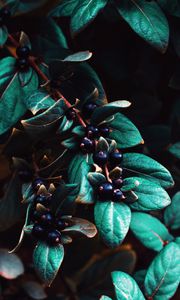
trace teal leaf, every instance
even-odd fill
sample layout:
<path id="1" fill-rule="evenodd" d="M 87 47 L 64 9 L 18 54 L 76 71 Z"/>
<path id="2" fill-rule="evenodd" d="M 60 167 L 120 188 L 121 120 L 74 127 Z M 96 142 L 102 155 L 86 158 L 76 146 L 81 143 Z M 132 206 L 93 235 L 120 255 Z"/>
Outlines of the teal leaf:
<path id="1" fill-rule="evenodd" d="M 113 299 L 107 296 L 103 295 L 100 297 L 100 300 L 111 300 Z"/>
<path id="2" fill-rule="evenodd" d="M 148 2 L 143 0 L 131 0 L 127 1 L 125 0 L 121 0 L 116 6 L 118 11 L 121 16 L 137 34 L 154 47 L 159 50 L 163 53 L 166 51 L 168 45 L 169 35 L 169 26 L 166 17 L 161 9 L 155 1 Z"/>
<path id="3" fill-rule="evenodd" d="M 174 242 L 177 243 L 177 244 L 180 248 L 180 237 L 176 237 L 178 238 L 175 238 Z"/>
<path id="4" fill-rule="evenodd" d="M 145 299 L 142 293 L 135 280 L 129 275 L 123 272 L 117 271 L 113 272 L 112 273 L 112 279 L 115 290 L 117 300 L 145 300 Z"/>
<path id="5" fill-rule="evenodd" d="M 171 298 L 175 293 L 179 283 L 180 265 L 179 263 L 180 259 L 180 248 L 176 243 L 172 242 L 164 248 L 155 258 L 152 262 L 147 271 L 144 283 L 145 295 L 150 298 L 151 296 L 155 300 L 167 300 Z"/>
<path id="6" fill-rule="evenodd" d="M 138 240 L 146 247 L 156 251 L 159 251 L 164 247 L 165 243 L 171 241 L 173 238 L 168 231 L 168 230 L 163 223 L 162 223 L 156 218 L 152 216 L 145 213 L 135 212 L 134 212 L 131 219 L 130 228 Z"/>
<path id="7" fill-rule="evenodd" d="M 20 85 L 23 87 L 27 85 L 31 80 L 33 76 L 36 76 L 36 74 L 34 70 L 30 67 L 29 68 L 27 71 L 19 72 L 18 71 L 19 82 L 20 80 Z"/>
<path id="8" fill-rule="evenodd" d="M 175 157 L 178 159 L 180 159 L 180 142 L 178 142 L 169 147 L 168 151 Z"/>
<path id="9" fill-rule="evenodd" d="M 114 114 L 114 118 L 108 122 L 107 123 L 112 130 L 109 135 L 109 137 L 117 142 L 117 146 L 122 149 L 131 147 L 144 143 L 142 138 L 138 130 L 135 126 L 128 118 L 123 115 L 119 113 Z"/>
<path id="10" fill-rule="evenodd" d="M 84 235 L 89 238 L 93 238 L 97 233 L 97 230 L 94 224 L 84 219 L 72 217 L 70 220 L 70 225 L 63 230 L 62 232 L 64 232 L 68 234 L 68 235 L 76 233 L 80 233 L 80 234 Z"/>
<path id="11" fill-rule="evenodd" d="M 0 92 L 2 93 L 9 83 L 13 77 L 15 73 L 16 67 L 15 69 L 15 65 L 16 59 L 12 57 L 10 57 L 9 56 L 0 60 Z"/>
<path id="12" fill-rule="evenodd" d="M 143 178 L 138 177 L 134 177 L 134 181 L 135 180 L 139 181 L 139 185 L 135 187 L 133 191 L 134 191 L 138 198 L 139 199 L 135 202 L 131 204 L 129 204 L 132 209 L 137 210 L 144 211 L 155 210 L 164 208 L 170 204 L 171 202 L 170 198 L 166 191 L 160 186 L 154 182 Z"/>
<path id="13" fill-rule="evenodd" d="M 97 144 L 96 145 L 96 150 L 97 152 L 102 151 L 108 152 L 109 150 L 109 145 L 106 139 L 102 137 L 101 136 L 98 140 Z"/>
<path id="14" fill-rule="evenodd" d="M 72 133 L 81 137 L 84 137 L 85 135 L 85 128 L 83 126 L 77 125 L 79 126 L 75 126 L 72 130 Z"/>
<path id="15" fill-rule="evenodd" d="M 130 106 L 132 104 L 129 101 L 125 100 L 118 100 L 120 101 L 115 101 L 101 106 L 101 107 L 96 108 L 91 117 L 91 120 L 92 124 L 97 124 L 104 120 L 110 116 L 122 110 L 122 108 L 126 108 Z"/>
<path id="16" fill-rule="evenodd" d="M 35 91 L 26 97 L 26 99 L 24 100 L 27 107 L 33 114 L 34 115 L 41 110 L 43 110 L 47 109 L 52 106 L 55 102 L 47 92 L 39 90 L 37 90 Z"/>
<path id="17" fill-rule="evenodd" d="M 87 51 L 82 51 L 80 52 L 79 52 L 69 55 L 62 60 L 64 62 L 82 62 L 87 60 L 91 58 L 92 54 L 91 52 Z"/>
<path id="18" fill-rule="evenodd" d="M 65 116 L 64 115 L 61 121 L 60 125 L 57 131 L 57 133 L 61 133 L 60 134 L 70 129 L 74 123 L 74 121 L 72 120 L 70 120 Z"/>
<path id="19" fill-rule="evenodd" d="M 149 180 L 153 180 L 162 186 L 162 187 L 167 188 L 172 187 L 174 183 L 173 179 L 169 171 L 163 166 L 159 163 L 153 159 L 143 154 L 135 153 L 125 153 L 123 157 L 122 166 L 125 169 L 133 173 L 137 176 L 143 177 Z"/>
<path id="20" fill-rule="evenodd" d="M 167 0 L 157 0 L 157 2 L 165 11 L 171 15 L 178 17 L 180 17 L 180 4 L 179 0 L 175 0 L 171 1 Z"/>
<path id="21" fill-rule="evenodd" d="M 180 228 L 180 196 L 180 192 L 178 192 L 173 196 L 171 204 L 165 209 L 164 214 L 164 221 L 166 225 L 167 226 L 172 229 L 175 230 Z"/>
<path id="22" fill-rule="evenodd" d="M 18 256 L 14 254 L 10 254 L 4 249 L 0 249 L 0 273 L 2 277 L 9 280 L 16 279 L 16 278 L 24 273 L 24 267 L 22 262 Z"/>
<path id="23" fill-rule="evenodd" d="M 61 244 L 55 247 L 51 247 L 47 245 L 48 244 L 42 242 L 38 242 L 38 243 L 34 250 L 33 257 L 34 266 L 37 273 L 41 280 L 48 286 L 50 286 L 57 274 L 63 260 L 64 256 L 64 248 Z"/>
<path id="24" fill-rule="evenodd" d="M 69 138 L 65 140 L 64 139 L 62 143 L 61 143 L 66 149 L 73 150 L 78 150 L 78 144 L 75 138 L 76 137 L 71 137 Z"/>
<path id="25" fill-rule="evenodd" d="M 146 269 L 141 269 L 143 270 L 140 270 L 134 273 L 133 278 L 134 276 L 135 281 L 136 281 L 140 288 L 143 288 L 144 284 L 144 281 L 147 271 Z"/>
<path id="26" fill-rule="evenodd" d="M 118 203 L 110 201 L 99 201 L 95 203 L 94 214 L 95 223 L 97 227 L 99 233 L 102 238 L 107 246 L 111 247 L 115 247 L 120 245 L 124 239 L 129 229 L 130 222 L 131 218 L 131 213 L 130 209 L 126 204 L 122 203 Z"/>
<path id="27" fill-rule="evenodd" d="M 70 23 L 72 33 L 75 34 L 82 30 L 90 23 L 94 20 L 97 15 L 106 5 L 108 1 L 109 0 L 84 0 L 82 1 L 78 1 L 78 2 L 73 11 L 73 13 L 71 19 L 71 25 Z"/>
<path id="28" fill-rule="evenodd" d="M 0 48 L 2 46 L 6 43 L 8 36 L 8 31 L 6 26 L 2 26 L 1 28 L 0 26 Z"/>
<path id="29" fill-rule="evenodd" d="M 21 183 L 17 174 L 18 173 L 14 173 L 9 183 L 6 187 L 5 192 L 3 198 L 0 199 L 0 231 L 4 231 L 13 226 L 16 222 L 20 220 L 22 215 L 21 192 Z"/>
<path id="30" fill-rule="evenodd" d="M 92 186 L 97 187 L 103 183 L 107 181 L 105 176 L 101 173 L 93 172 L 89 172 L 88 175 L 88 179 L 90 182 Z"/>
<path id="31" fill-rule="evenodd" d="M 93 189 L 88 179 L 88 174 L 91 170 L 92 166 L 88 164 L 86 155 L 78 154 L 76 155 L 75 155 L 73 159 L 72 159 L 68 169 L 68 174 L 69 182 L 71 183 L 75 183 L 79 185 L 79 192 L 75 202 L 79 202 L 78 203 L 90 204 L 94 203 L 94 194 Z"/>
<path id="32" fill-rule="evenodd" d="M 50 11 L 49 16 L 58 17 L 64 16 L 68 16 L 72 15 L 74 9 L 78 3 L 77 0 L 62 0 L 59 5 L 52 9 L 54 10 Z"/>
<path id="33" fill-rule="evenodd" d="M 123 192 L 127 192 L 133 190 L 139 185 L 139 181 L 136 179 L 132 177 L 133 178 L 129 177 L 131 178 L 126 178 L 123 180 L 123 184 L 121 189 L 122 191 Z"/>
<path id="34" fill-rule="evenodd" d="M 35 196 L 34 191 L 32 187 L 32 183 L 24 183 L 22 186 L 22 192 L 23 202 L 28 203 L 33 202 Z"/>
<path id="35" fill-rule="evenodd" d="M 26 111 L 26 107 L 23 100 L 31 91 L 37 89 L 38 85 L 38 79 L 37 75 L 33 76 L 31 81 L 25 86 L 22 88 L 19 83 L 18 74 L 16 73 L 12 79 L 4 92 L 1 97 L 0 102 L 0 114 L 2 117 L 0 123 L 0 134 L 4 133 L 6 131 L 16 123 L 22 116 Z"/>

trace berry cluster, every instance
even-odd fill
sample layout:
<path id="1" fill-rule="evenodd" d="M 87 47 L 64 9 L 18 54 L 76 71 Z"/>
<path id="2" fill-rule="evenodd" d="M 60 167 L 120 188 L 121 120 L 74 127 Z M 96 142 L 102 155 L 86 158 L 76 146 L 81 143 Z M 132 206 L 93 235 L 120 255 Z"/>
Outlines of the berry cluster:
<path id="1" fill-rule="evenodd" d="M 107 151 L 103 151 L 95 152 L 93 155 L 93 159 L 96 164 L 102 167 L 103 166 L 107 164 L 107 163 L 113 168 L 121 164 L 123 157 L 123 153 L 116 149 L 115 151 L 108 153 Z"/>
<path id="2" fill-rule="evenodd" d="M 55 216 L 50 210 L 50 208 L 52 200 L 52 195 L 50 194 L 40 194 L 35 196 L 34 203 L 34 207 L 33 209 L 31 218 L 34 224 L 32 231 L 32 235 L 39 240 L 43 240 L 47 242 L 50 246 L 55 246 L 61 243 L 61 231 L 67 227 L 69 225 L 60 217 L 55 217 Z M 44 181 L 39 178 L 34 181 L 32 186 L 33 186 L 35 192 L 37 192 L 42 184 L 44 185 Z M 38 210 L 37 208 L 37 204 L 39 204 L 43 205 L 44 209 L 42 210 Z"/>
<path id="3" fill-rule="evenodd" d="M 10 10 L 9 10 L 5 7 L 1 9 L 0 12 L 0 27 L 1 27 L 7 24 L 11 16 L 11 14 Z"/>
<path id="4" fill-rule="evenodd" d="M 98 191 L 99 200 L 111 200 L 116 202 L 121 201 L 125 199 L 125 197 L 122 192 L 120 188 L 122 187 L 122 185 L 123 181 L 121 177 L 117 178 L 119 179 L 112 180 L 112 183 L 108 181 L 102 184 L 98 187 Z"/>
<path id="5" fill-rule="evenodd" d="M 17 58 L 18 56 L 17 62 L 17 66 L 18 70 L 23 71 L 27 71 L 29 67 L 29 59 L 28 59 L 30 54 L 30 50 L 29 47 L 25 46 L 21 47 L 18 47 L 16 50 Z"/>

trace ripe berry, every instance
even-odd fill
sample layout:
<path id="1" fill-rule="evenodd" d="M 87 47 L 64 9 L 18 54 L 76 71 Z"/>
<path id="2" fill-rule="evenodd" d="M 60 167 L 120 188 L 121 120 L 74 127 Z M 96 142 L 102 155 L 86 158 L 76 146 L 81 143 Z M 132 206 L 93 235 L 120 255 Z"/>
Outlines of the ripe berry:
<path id="1" fill-rule="evenodd" d="M 41 215 L 42 217 L 42 212 L 35 210 L 32 212 L 31 220 L 32 218 L 32 221 L 36 222 L 40 221 Z"/>
<path id="2" fill-rule="evenodd" d="M 24 72 L 22 71 L 27 71 L 29 67 L 29 63 L 27 59 L 23 58 L 18 58 L 17 61 L 17 66 L 18 70 Z"/>
<path id="3" fill-rule="evenodd" d="M 66 112 L 66 116 L 68 120 L 72 120 L 76 119 L 76 111 L 72 108 L 68 109 Z"/>
<path id="4" fill-rule="evenodd" d="M 39 191 L 38 190 L 42 184 L 43 185 L 44 185 L 44 181 L 40 178 L 37 178 L 33 181 L 32 186 L 35 191 Z"/>
<path id="5" fill-rule="evenodd" d="M 118 189 L 122 187 L 123 181 L 121 177 L 120 178 L 112 180 L 113 186 L 117 189 Z"/>
<path id="6" fill-rule="evenodd" d="M 103 200 L 108 200 L 106 199 L 110 200 L 112 198 L 113 192 L 113 187 L 111 183 L 110 182 L 106 182 L 102 184 L 101 184 L 98 189 L 98 193 L 99 197 Z"/>
<path id="7" fill-rule="evenodd" d="M 47 195 L 41 194 L 39 195 L 37 195 L 35 199 L 35 203 L 37 204 L 38 203 L 43 205 L 46 206 L 50 205 L 52 197 L 51 199 L 51 195 Z"/>
<path id="8" fill-rule="evenodd" d="M 124 197 L 122 191 L 119 189 L 114 189 L 113 194 L 113 200 L 115 201 L 119 201 L 123 199 Z"/>
<path id="9" fill-rule="evenodd" d="M 42 225 L 38 224 L 34 224 L 32 231 L 32 235 L 39 239 L 44 239 L 45 235 L 45 229 Z"/>
<path id="10" fill-rule="evenodd" d="M 56 219 L 55 224 L 56 228 L 58 228 L 56 229 L 60 231 L 64 229 L 65 229 L 68 224 L 63 220 L 61 219 Z"/>
<path id="11" fill-rule="evenodd" d="M 48 244 L 53 245 L 51 246 L 55 246 L 58 245 L 61 241 L 61 233 L 59 231 L 55 230 L 52 230 L 48 232 L 47 239 Z"/>
<path id="12" fill-rule="evenodd" d="M 85 103 L 82 109 L 82 112 L 85 118 L 90 118 L 93 112 L 97 107 L 97 104 L 93 102 L 87 102 L 89 103 Z"/>
<path id="13" fill-rule="evenodd" d="M 109 127 L 105 126 L 107 127 L 104 126 L 99 128 L 100 134 L 100 135 L 104 137 L 108 137 L 109 135 L 110 130 Z"/>
<path id="14" fill-rule="evenodd" d="M 19 47 L 16 49 L 16 53 L 19 58 L 28 58 L 29 54 L 30 56 L 30 51 L 29 47 L 25 46 L 21 47 Z"/>
<path id="15" fill-rule="evenodd" d="M 122 161 L 123 157 L 123 154 L 117 150 L 118 151 L 115 151 L 110 153 L 110 161 L 111 165 L 115 166 L 119 165 Z"/>
<path id="16" fill-rule="evenodd" d="M 99 151 L 101 152 L 97 152 L 93 154 L 93 159 L 94 161 L 97 165 L 102 166 L 106 164 L 107 162 L 108 157 L 108 153 L 103 151 Z"/>
<path id="17" fill-rule="evenodd" d="M 24 182 L 28 182 L 32 180 L 33 174 L 31 170 L 26 169 L 22 170 L 24 169 L 20 170 L 19 169 L 18 174 L 20 179 Z"/>
<path id="18" fill-rule="evenodd" d="M 94 144 L 95 145 L 93 140 L 88 139 L 90 138 L 85 137 L 81 142 L 80 147 L 81 150 L 84 154 L 93 152 L 94 148 Z"/>
<path id="19" fill-rule="evenodd" d="M 40 223 L 45 226 L 51 226 L 54 220 L 53 216 L 50 212 L 46 212 L 42 214 L 40 218 Z"/>
<path id="20" fill-rule="evenodd" d="M 99 129 L 96 127 L 92 125 L 88 125 L 87 128 L 87 134 L 88 138 L 95 138 L 99 137 Z"/>

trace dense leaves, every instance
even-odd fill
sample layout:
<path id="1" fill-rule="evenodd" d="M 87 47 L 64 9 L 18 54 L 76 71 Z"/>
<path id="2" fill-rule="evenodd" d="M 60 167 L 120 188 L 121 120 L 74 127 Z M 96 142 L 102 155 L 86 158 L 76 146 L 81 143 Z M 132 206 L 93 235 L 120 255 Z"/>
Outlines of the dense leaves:
<path id="1" fill-rule="evenodd" d="M 173 196 L 172 200 L 171 205 L 168 206 L 165 210 L 164 215 L 164 219 L 166 226 L 167 226 L 172 229 L 176 229 L 180 228 L 180 213 L 179 209 L 180 201 L 180 192 L 178 192 Z"/>

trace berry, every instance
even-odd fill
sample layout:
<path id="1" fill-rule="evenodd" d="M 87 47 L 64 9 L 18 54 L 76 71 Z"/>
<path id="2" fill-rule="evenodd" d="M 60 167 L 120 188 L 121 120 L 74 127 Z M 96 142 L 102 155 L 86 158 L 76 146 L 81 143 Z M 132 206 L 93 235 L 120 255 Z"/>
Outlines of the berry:
<path id="1" fill-rule="evenodd" d="M 93 154 L 93 159 L 96 164 L 102 166 L 106 164 L 107 162 L 108 157 L 108 153 L 103 151 L 98 152 Z"/>
<path id="2" fill-rule="evenodd" d="M 38 224 L 34 224 L 32 231 L 32 235 L 39 239 L 44 239 L 45 235 L 45 229 L 42 225 Z"/>
<path id="3" fill-rule="evenodd" d="M 54 220 L 53 216 L 50 212 L 46 212 L 42 214 L 40 218 L 40 223 L 45 226 L 50 226 L 52 225 Z"/>
<path id="4" fill-rule="evenodd" d="M 117 150 L 118 151 L 115 151 L 110 153 L 110 161 L 111 165 L 115 166 L 119 165 L 122 161 L 123 157 L 123 154 Z"/>
<path id="5" fill-rule="evenodd" d="M 38 191 L 41 185 L 44 185 L 44 182 L 41 178 L 37 178 L 33 181 L 32 186 L 35 191 Z"/>
<path id="6" fill-rule="evenodd" d="M 42 194 L 38 195 L 37 195 L 35 199 L 35 203 L 37 204 L 38 203 L 43 205 L 46 206 L 50 205 L 51 201 L 51 195 L 47 195 Z"/>
<path id="7" fill-rule="evenodd" d="M 68 225 L 64 220 L 60 219 L 56 219 L 55 224 L 56 228 L 60 231 L 66 228 L 67 224 Z"/>
<path id="8" fill-rule="evenodd" d="M 20 170 L 19 169 L 18 174 L 20 179 L 24 182 L 28 182 L 32 180 L 33 175 L 32 171 L 31 171 L 27 169 L 22 170 L 24 169 Z"/>
<path id="9" fill-rule="evenodd" d="M 31 220 L 32 218 L 32 221 L 36 222 L 40 221 L 41 215 L 42 217 L 42 212 L 35 210 L 32 212 Z"/>
<path id="10" fill-rule="evenodd" d="M 21 47 L 19 47 L 16 49 L 16 53 L 19 58 L 28 58 L 30 54 L 30 50 L 29 47 L 25 46 Z"/>
<path id="11" fill-rule="evenodd" d="M 104 126 L 99 128 L 100 134 L 100 135 L 104 137 L 108 137 L 109 135 L 110 129 L 107 127 Z"/>
<path id="12" fill-rule="evenodd" d="M 119 201 L 123 199 L 124 197 L 122 191 L 119 189 L 114 189 L 113 194 L 113 200 L 115 201 Z"/>
<path id="13" fill-rule="evenodd" d="M 82 109 L 82 112 L 85 117 L 86 118 L 90 118 L 93 112 L 97 107 L 97 104 L 93 102 L 87 102 L 89 103 L 85 103 Z"/>
<path id="14" fill-rule="evenodd" d="M 87 128 L 87 134 L 88 138 L 95 138 L 99 137 L 99 129 L 96 127 L 92 125 L 88 125 Z"/>
<path id="15" fill-rule="evenodd" d="M 111 183 L 110 182 L 106 182 L 102 184 L 101 184 L 98 189 L 98 193 L 100 198 L 103 200 L 111 199 L 113 194 L 113 187 Z"/>
<path id="16" fill-rule="evenodd" d="M 94 141 L 90 140 L 90 139 L 86 137 L 81 141 L 80 148 L 81 150 L 84 154 L 93 152 L 95 144 L 94 145 Z"/>
<path id="17" fill-rule="evenodd" d="M 57 230 L 52 230 L 48 232 L 47 239 L 48 244 L 53 245 L 51 246 L 55 246 L 58 245 L 61 241 L 61 233 Z"/>
<path id="18" fill-rule="evenodd" d="M 22 71 L 27 71 L 29 67 L 29 63 L 27 59 L 23 58 L 18 58 L 17 61 L 17 66 L 18 70 L 24 72 Z"/>
<path id="19" fill-rule="evenodd" d="M 2 26 L 6 24 L 9 20 L 11 16 L 11 14 L 10 10 L 6 9 L 8 8 L 4 8 L 0 10 L 0 26 Z"/>
<path id="20" fill-rule="evenodd" d="M 76 119 L 76 111 L 72 108 L 68 109 L 66 112 L 66 116 L 68 120 L 72 120 Z"/>
<path id="21" fill-rule="evenodd" d="M 121 188 L 123 183 L 123 181 L 121 177 L 113 180 L 112 179 L 113 186 L 117 189 Z"/>

